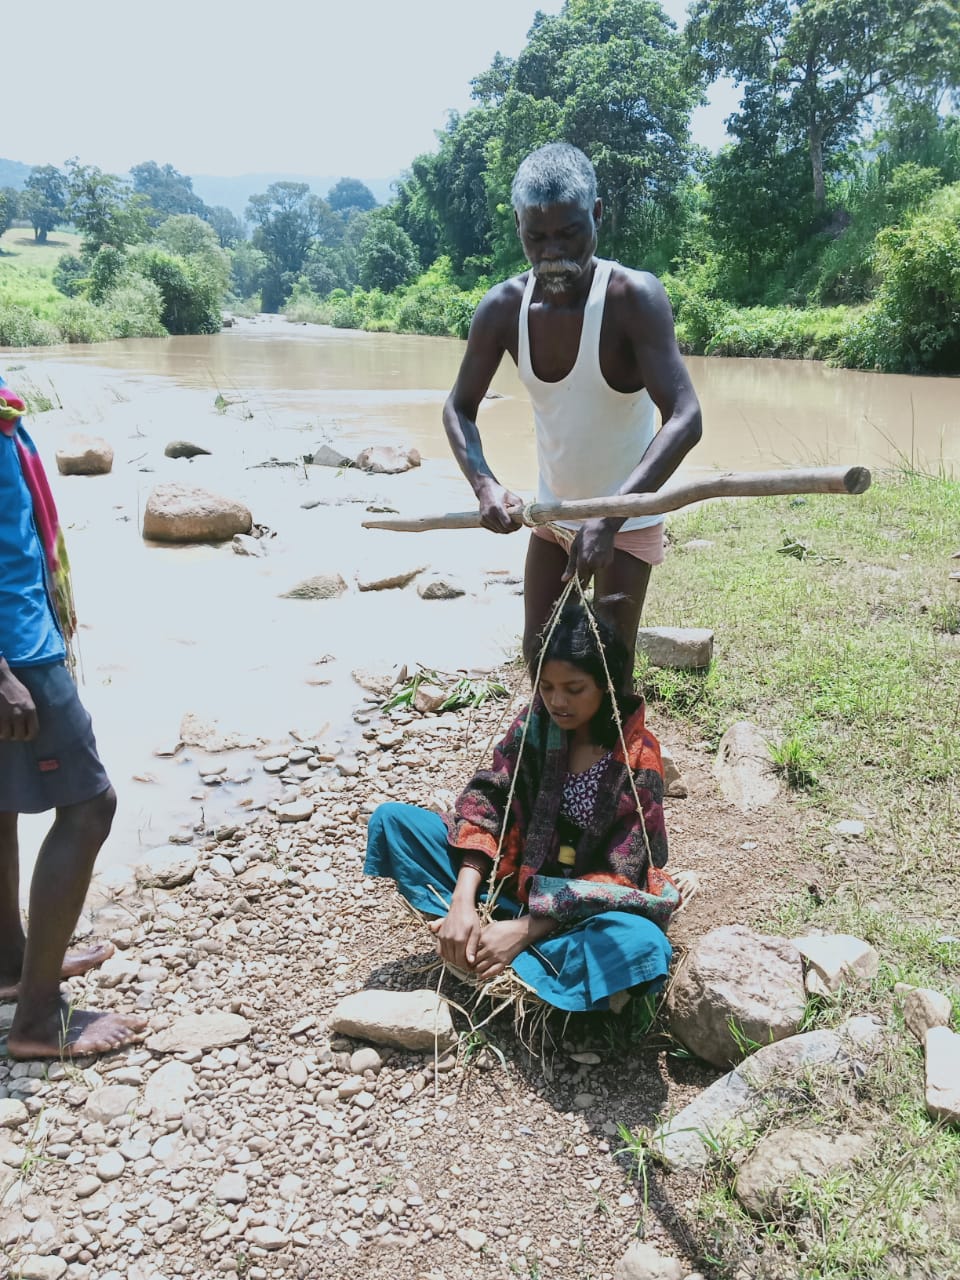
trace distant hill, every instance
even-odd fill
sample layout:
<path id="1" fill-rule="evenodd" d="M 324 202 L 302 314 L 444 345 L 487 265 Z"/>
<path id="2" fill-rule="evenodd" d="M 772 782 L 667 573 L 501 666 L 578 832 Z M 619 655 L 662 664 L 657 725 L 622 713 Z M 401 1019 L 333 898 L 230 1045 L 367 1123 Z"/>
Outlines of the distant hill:
<path id="1" fill-rule="evenodd" d="M 314 176 L 285 173 L 255 173 L 244 175 L 225 177 L 202 175 L 192 175 L 193 191 L 209 206 L 224 206 L 243 218 L 250 195 L 264 192 L 271 183 L 282 181 L 306 182 L 313 192 L 324 197 L 343 175 L 323 176 Z M 392 197 L 392 178 L 361 178 L 381 204 L 387 201 Z M 346 176 L 357 177 L 361 175 L 351 174 Z"/>
<path id="2" fill-rule="evenodd" d="M 225 206 L 242 219 L 251 195 L 264 192 L 271 183 L 281 181 L 307 182 L 314 193 L 324 197 L 343 175 L 323 176 L 310 176 L 285 173 L 256 173 L 224 177 L 204 175 L 192 176 L 193 191 L 209 206 Z M 21 189 L 31 169 L 32 165 L 0 158 L 0 187 L 7 186 Z M 393 178 L 361 178 L 381 204 L 391 199 Z"/>
<path id="3" fill-rule="evenodd" d="M 0 159 L 0 187 L 12 187 L 18 190 L 22 189 L 26 179 L 30 172 L 32 166 L 16 161 Z"/>

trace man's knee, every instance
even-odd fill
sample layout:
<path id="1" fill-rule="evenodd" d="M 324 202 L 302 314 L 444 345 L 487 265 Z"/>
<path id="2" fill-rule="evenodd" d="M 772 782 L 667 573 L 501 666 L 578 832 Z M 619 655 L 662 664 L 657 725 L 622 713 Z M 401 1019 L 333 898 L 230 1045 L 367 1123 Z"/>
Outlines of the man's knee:
<path id="1" fill-rule="evenodd" d="M 117 795 L 111 785 L 106 790 L 89 800 L 57 810 L 57 821 L 76 827 L 80 833 L 91 839 L 97 838 L 102 845 L 110 833 L 117 806 Z"/>

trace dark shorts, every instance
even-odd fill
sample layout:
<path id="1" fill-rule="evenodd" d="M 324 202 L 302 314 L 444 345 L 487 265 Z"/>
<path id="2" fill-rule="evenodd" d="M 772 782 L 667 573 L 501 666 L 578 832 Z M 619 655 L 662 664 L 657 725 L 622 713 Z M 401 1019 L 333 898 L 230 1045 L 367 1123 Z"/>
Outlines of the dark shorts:
<path id="1" fill-rule="evenodd" d="M 37 813 L 82 803 L 102 794 L 111 784 L 99 758 L 90 716 L 80 701 L 75 685 L 63 662 L 29 667 L 13 668 L 13 673 L 28 689 L 36 706 L 39 722 L 38 737 L 30 742 L 0 741 L 0 812 Z"/>

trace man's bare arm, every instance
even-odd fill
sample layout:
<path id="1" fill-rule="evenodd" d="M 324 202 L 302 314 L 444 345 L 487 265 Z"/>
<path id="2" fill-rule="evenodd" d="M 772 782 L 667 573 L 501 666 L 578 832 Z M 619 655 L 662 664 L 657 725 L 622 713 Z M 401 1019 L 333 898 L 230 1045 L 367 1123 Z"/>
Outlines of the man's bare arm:
<path id="1" fill-rule="evenodd" d="M 519 526 L 514 514 L 522 505 L 522 500 L 507 490 L 497 479 L 484 456 L 476 420 L 480 405 L 501 362 L 506 346 L 503 340 L 504 312 L 510 307 L 505 294 L 507 286 L 502 285 L 490 291 L 481 302 L 471 324 L 466 349 L 456 381 L 443 409 L 444 428 L 456 461 L 478 499 L 483 526 L 497 533 L 513 533 Z"/>
<path id="2" fill-rule="evenodd" d="M 677 344 L 671 307 L 663 286 L 652 276 L 644 274 L 637 282 L 631 281 L 631 304 L 628 309 L 628 332 L 645 386 L 661 414 L 662 426 L 635 469 L 620 488 L 621 494 L 657 491 L 675 471 L 689 451 L 698 443 L 703 432 L 700 406 Z"/>

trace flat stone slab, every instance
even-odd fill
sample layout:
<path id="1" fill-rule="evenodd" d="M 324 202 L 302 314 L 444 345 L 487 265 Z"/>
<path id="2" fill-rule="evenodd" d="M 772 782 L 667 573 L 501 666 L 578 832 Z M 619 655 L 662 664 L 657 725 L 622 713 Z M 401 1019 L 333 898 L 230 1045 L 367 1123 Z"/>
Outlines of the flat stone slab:
<path id="1" fill-rule="evenodd" d="M 925 1098 L 928 1112 L 932 1119 L 960 1125 L 960 1035 L 945 1027 L 935 1027 L 927 1031 L 925 1045 L 926 1064 L 925 1069 Z"/>
<path id="2" fill-rule="evenodd" d="M 413 568 L 382 571 L 366 571 L 357 573 L 356 578 L 358 590 L 362 592 L 378 591 L 404 588 L 425 571 L 426 567 L 422 565 Z"/>
<path id="3" fill-rule="evenodd" d="M 852 935 L 844 934 L 810 935 L 794 940 L 794 944 L 807 963 L 805 985 L 809 993 L 823 996 L 835 994 L 844 985 L 858 985 L 872 980 L 879 971 L 879 953 L 868 943 Z"/>
<path id="4" fill-rule="evenodd" d="M 819 1030 L 796 1035 L 760 1049 L 738 1067 L 720 1078 L 670 1120 L 658 1127 L 653 1138 L 653 1150 L 670 1167 L 688 1170 L 703 1169 L 711 1159 L 711 1140 L 733 1135 L 743 1127 L 761 1119 L 765 1105 L 765 1095 L 781 1084 L 786 1086 L 801 1072 L 816 1067 L 826 1069 L 832 1066 L 844 1072 L 849 1069 L 850 1061 L 844 1039 L 835 1031 Z"/>
<path id="5" fill-rule="evenodd" d="M 215 1011 L 207 1013 L 186 1015 L 177 1020 L 169 1027 L 150 1036 L 146 1042 L 146 1048 L 154 1052 L 173 1053 L 195 1050 L 205 1051 L 214 1048 L 227 1047 L 247 1039 L 251 1031 L 250 1023 L 238 1014 Z"/>
<path id="6" fill-rule="evenodd" d="M 714 635 L 712 630 L 704 628 L 640 628 L 637 635 L 636 649 L 654 666 L 682 669 L 702 669 L 708 667 L 713 657 Z"/>
<path id="7" fill-rule="evenodd" d="M 329 1018 L 329 1027 L 333 1031 L 362 1040 L 414 1050 L 433 1050 L 436 1043 L 441 1048 L 451 1047 L 457 1040 L 447 1004 L 432 989 L 409 992 L 371 989 L 345 996 L 335 1007 Z"/>
<path id="8" fill-rule="evenodd" d="M 747 721 L 740 721 L 731 726 L 722 737 L 714 764 L 714 773 L 724 798 L 745 812 L 766 807 L 776 801 L 781 795 L 782 786 L 774 770 L 767 737 L 758 727 Z"/>

